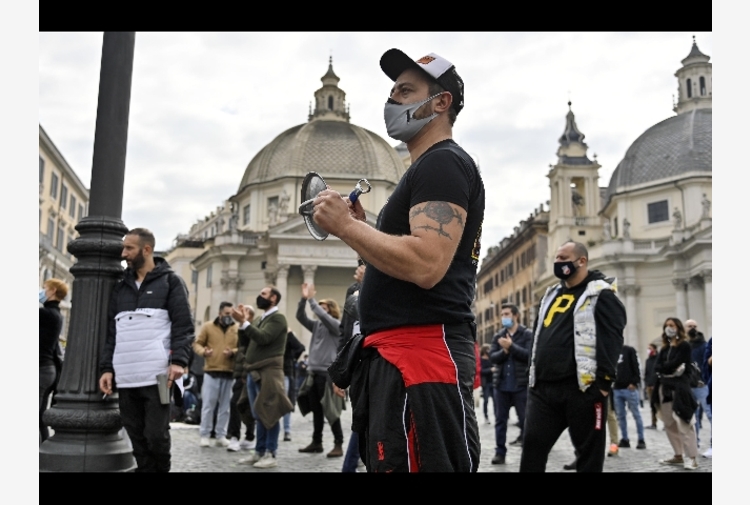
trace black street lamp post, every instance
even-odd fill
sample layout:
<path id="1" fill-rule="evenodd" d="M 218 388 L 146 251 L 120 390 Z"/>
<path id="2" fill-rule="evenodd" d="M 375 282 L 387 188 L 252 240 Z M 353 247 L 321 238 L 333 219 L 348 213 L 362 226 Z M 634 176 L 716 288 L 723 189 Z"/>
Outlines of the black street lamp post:
<path id="1" fill-rule="evenodd" d="M 55 406 L 45 412 L 44 421 L 53 428 L 54 434 L 41 445 L 39 451 L 39 471 L 93 472 L 134 470 L 135 462 L 130 448 L 120 435 L 121 425 L 117 392 L 104 401 L 98 386 L 98 359 L 107 331 L 107 315 L 110 293 L 123 272 L 121 264 L 122 238 L 128 230 L 121 219 L 135 32 L 105 32 L 103 38 L 99 91 L 90 194 L 89 214 L 75 227 L 81 236 L 69 244 L 68 249 L 78 260 L 70 271 L 74 275 L 71 319 L 63 369 L 58 386 Z"/>

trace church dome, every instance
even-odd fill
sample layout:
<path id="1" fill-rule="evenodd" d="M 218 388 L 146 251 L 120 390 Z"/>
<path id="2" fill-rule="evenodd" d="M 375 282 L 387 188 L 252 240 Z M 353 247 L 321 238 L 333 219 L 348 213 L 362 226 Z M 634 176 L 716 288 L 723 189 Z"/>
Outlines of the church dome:
<path id="1" fill-rule="evenodd" d="M 269 181 L 284 177 L 303 177 L 310 171 L 315 171 L 325 178 L 347 177 L 354 178 L 364 177 L 371 181 L 380 180 L 399 181 L 403 174 L 405 167 L 397 152 L 381 137 L 370 131 L 345 121 L 321 119 L 287 129 L 257 153 L 247 167 L 240 185 L 240 190 L 248 184 Z"/>
<path id="2" fill-rule="evenodd" d="M 700 52 L 694 37 L 690 54 L 682 62 L 683 66 L 674 74 L 678 79 L 678 100 L 674 109 L 677 115 L 660 122 L 648 129 L 634 141 L 626 152 L 624 159 L 617 166 L 610 180 L 606 196 L 608 203 L 613 196 L 634 186 L 652 183 L 689 173 L 704 172 L 710 175 L 712 171 L 712 109 L 711 68 L 710 57 Z"/>
<path id="3" fill-rule="evenodd" d="M 402 176 L 406 168 L 397 151 L 381 137 L 374 133 L 349 122 L 349 109 L 345 101 L 345 93 L 338 85 L 339 79 L 333 71 L 331 60 L 328 71 L 321 79 L 323 86 L 315 92 L 315 109 L 310 111 L 307 123 L 295 126 L 281 133 L 257 153 L 247 166 L 239 187 L 240 191 L 249 184 L 271 181 L 287 177 L 304 177 L 309 171 L 315 171 L 325 178 L 366 178 L 371 181 L 386 180 L 396 183 Z"/>
<path id="4" fill-rule="evenodd" d="M 628 149 L 623 160 L 619 163 L 610 180 L 607 192 L 607 199 L 621 191 L 633 186 L 669 178 L 692 172 L 706 172 L 710 174 L 712 170 L 712 108 L 698 109 L 666 119 L 645 131 Z"/>

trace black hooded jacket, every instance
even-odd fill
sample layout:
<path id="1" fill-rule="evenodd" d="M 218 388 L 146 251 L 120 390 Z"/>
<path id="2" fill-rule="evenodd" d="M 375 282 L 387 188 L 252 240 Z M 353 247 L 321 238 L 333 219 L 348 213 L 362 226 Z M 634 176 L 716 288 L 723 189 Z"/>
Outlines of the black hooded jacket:
<path id="1" fill-rule="evenodd" d="M 616 376 L 614 384 L 614 389 L 627 389 L 631 384 L 639 388 L 641 382 L 640 365 L 636 350 L 632 347 L 627 345 L 623 345 L 621 354 L 617 366 Z"/>
<path id="2" fill-rule="evenodd" d="M 165 309 L 171 321 L 171 363 L 186 367 L 190 360 L 191 346 L 195 336 L 195 329 L 188 301 L 188 290 L 182 278 L 175 273 L 164 258 L 154 257 L 155 268 L 146 274 L 140 287 L 136 286 L 134 273 L 130 267 L 126 269 L 122 280 L 114 286 L 108 307 L 108 332 L 101 354 L 99 368 L 101 373 L 114 371 L 112 363 L 116 342 L 116 326 L 115 317 L 118 313 L 143 308 Z"/>

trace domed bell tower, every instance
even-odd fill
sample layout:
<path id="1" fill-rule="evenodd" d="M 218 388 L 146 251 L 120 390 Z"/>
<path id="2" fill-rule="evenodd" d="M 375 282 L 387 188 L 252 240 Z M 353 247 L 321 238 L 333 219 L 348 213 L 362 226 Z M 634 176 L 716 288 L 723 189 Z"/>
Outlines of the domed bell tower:
<path id="1" fill-rule="evenodd" d="M 559 140 L 559 147 L 557 151 L 558 161 L 556 165 L 551 165 L 548 175 L 551 192 L 549 231 L 550 243 L 549 252 L 553 259 L 558 247 L 568 240 L 580 242 L 588 246 L 601 238 L 601 219 L 598 214 L 601 208 L 600 195 L 598 184 L 598 170 L 600 166 L 596 161 L 596 154 L 593 161 L 587 157 L 588 146 L 584 141 L 585 136 L 577 126 L 570 102 L 568 102 L 569 110 L 566 119 L 565 130 Z"/>

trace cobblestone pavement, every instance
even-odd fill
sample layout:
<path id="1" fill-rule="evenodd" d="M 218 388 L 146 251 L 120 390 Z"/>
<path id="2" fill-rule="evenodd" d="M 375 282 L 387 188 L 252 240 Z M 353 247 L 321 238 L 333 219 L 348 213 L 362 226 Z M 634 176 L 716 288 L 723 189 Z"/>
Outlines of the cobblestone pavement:
<path id="1" fill-rule="evenodd" d="M 198 426 L 172 422 L 172 472 L 340 472 L 344 458 L 327 458 L 326 454 L 333 446 L 332 435 L 328 426 L 324 428 L 323 442 L 325 451 L 320 454 L 301 454 L 298 449 L 310 443 L 313 427 L 311 413 L 304 417 L 296 410 L 292 415 L 292 442 L 279 441 L 278 467 L 264 470 L 254 468 L 250 465 L 238 464 L 239 459 L 250 454 L 250 451 L 232 452 L 220 447 L 200 448 Z M 633 449 L 620 449 L 620 456 L 605 458 L 604 472 L 688 472 L 681 467 L 665 466 L 658 463 L 659 459 L 671 457 L 673 453 L 660 421 L 658 430 L 645 430 L 647 450 L 635 450 L 636 436 L 635 423 L 629 413 L 628 418 L 628 431 Z M 478 472 L 518 472 L 520 461 L 521 448 L 509 446 L 505 465 L 492 465 L 491 460 L 494 454 L 494 425 L 485 423 L 480 413 L 479 425 L 482 448 Z M 572 445 L 566 430 L 561 436 L 548 457 L 547 472 L 565 472 L 562 466 L 574 460 Z M 350 437 L 351 409 L 349 404 L 341 417 L 345 438 L 344 449 Z M 515 425 L 515 413 L 512 409 L 507 438 L 510 442 L 518 436 L 520 430 Z M 708 420 L 704 417 L 704 427 L 701 433 L 703 439 L 699 454 L 706 450 L 710 433 Z M 699 472 L 712 472 L 712 460 L 699 456 Z M 651 415 L 647 401 L 641 411 L 642 417 L 647 425 Z"/>

